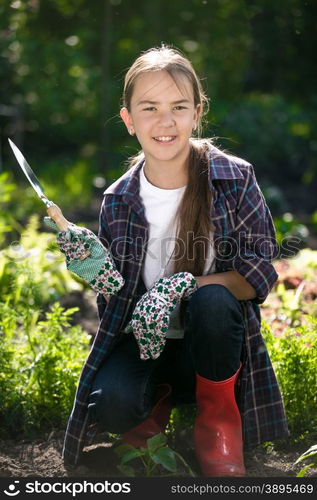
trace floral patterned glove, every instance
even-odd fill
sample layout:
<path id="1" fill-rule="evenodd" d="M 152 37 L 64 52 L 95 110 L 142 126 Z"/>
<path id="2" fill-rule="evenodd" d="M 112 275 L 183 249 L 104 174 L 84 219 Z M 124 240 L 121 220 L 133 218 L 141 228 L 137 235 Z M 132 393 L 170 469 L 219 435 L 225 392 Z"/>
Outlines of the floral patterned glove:
<path id="1" fill-rule="evenodd" d="M 116 268 L 110 253 L 103 245 L 94 233 L 85 228 L 70 224 L 66 232 L 58 232 L 57 239 L 61 252 L 65 254 L 67 269 L 86 281 L 93 290 L 99 293 L 109 296 L 116 294 L 121 289 L 124 284 L 124 280 Z M 45 217 L 44 220 L 47 225 L 53 229 L 58 231 L 58 228 L 50 217 Z"/>
<path id="2" fill-rule="evenodd" d="M 192 274 L 187 272 L 181 272 L 168 277 L 161 278 L 145 293 L 137 303 L 130 322 L 126 328 L 126 332 L 132 329 L 139 346 L 140 352 L 140 359 L 145 360 L 151 358 L 155 359 L 159 357 L 165 345 L 166 340 L 165 335 L 169 325 L 170 315 L 182 298 L 188 297 L 197 290 L 197 284 L 196 280 Z"/>

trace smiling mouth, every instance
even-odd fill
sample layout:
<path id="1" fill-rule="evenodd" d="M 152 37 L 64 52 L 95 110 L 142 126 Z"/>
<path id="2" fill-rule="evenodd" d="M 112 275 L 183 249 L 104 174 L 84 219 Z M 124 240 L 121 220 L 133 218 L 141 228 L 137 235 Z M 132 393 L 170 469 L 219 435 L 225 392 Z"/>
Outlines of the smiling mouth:
<path id="1" fill-rule="evenodd" d="M 157 137 L 153 137 L 154 140 L 161 143 L 170 143 L 174 141 L 176 137 L 177 136 L 159 136 Z"/>

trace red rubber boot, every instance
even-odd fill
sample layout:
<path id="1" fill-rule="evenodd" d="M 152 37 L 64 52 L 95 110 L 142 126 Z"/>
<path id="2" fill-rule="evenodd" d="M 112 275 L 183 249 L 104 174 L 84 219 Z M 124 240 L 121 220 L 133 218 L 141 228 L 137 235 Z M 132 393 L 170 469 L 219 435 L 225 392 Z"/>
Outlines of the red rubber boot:
<path id="1" fill-rule="evenodd" d="M 135 447 L 147 447 L 147 439 L 157 434 L 164 432 L 169 420 L 172 407 L 169 401 L 169 396 L 171 392 L 171 386 L 168 384 L 161 384 L 157 386 L 156 402 L 149 416 L 140 424 L 122 435 L 122 439 L 125 444 L 129 444 Z"/>
<path id="2" fill-rule="evenodd" d="M 235 399 L 234 388 L 241 366 L 239 370 L 229 379 L 222 381 L 213 381 L 196 374 L 196 397 L 198 409 L 198 414 L 195 422 L 194 431 L 195 451 L 204 476 L 210 477 L 225 476 L 245 476 L 245 470 L 243 452 L 242 426 L 240 413 Z"/>

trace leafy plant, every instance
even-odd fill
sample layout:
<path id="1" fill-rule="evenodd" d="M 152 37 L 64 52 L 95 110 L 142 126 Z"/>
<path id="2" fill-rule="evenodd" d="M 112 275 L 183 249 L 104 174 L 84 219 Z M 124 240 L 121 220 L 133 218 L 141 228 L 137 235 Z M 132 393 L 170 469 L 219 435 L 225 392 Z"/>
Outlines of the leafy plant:
<path id="1" fill-rule="evenodd" d="M 45 188 L 45 192 L 49 198 L 55 200 L 64 210 L 81 207 L 87 207 L 91 200 L 93 184 L 93 179 L 95 174 L 93 166 L 88 161 L 80 160 L 71 165 L 66 165 L 62 160 L 60 164 L 56 162 L 46 164 L 46 168 L 43 174 L 43 184 Z"/>
<path id="2" fill-rule="evenodd" d="M 297 477 L 301 477 L 305 476 L 308 470 L 312 467 L 317 467 L 317 445 L 314 445 L 311 447 L 298 458 L 295 462 L 295 464 L 304 461 L 313 457 L 313 461 L 304 467 L 297 473 Z"/>
<path id="3" fill-rule="evenodd" d="M 90 337 L 78 326 L 71 326 L 70 320 L 76 308 L 66 310 L 61 307 L 57 300 L 74 289 L 83 290 L 83 284 L 73 278 L 66 268 L 64 258 L 57 249 L 55 234 L 39 232 L 39 218 L 33 215 L 18 240 L 0 252 L 0 286 L 1 290 L 0 305 L 0 397 L 1 401 L 0 414 L 1 423 L 0 436 L 26 436 L 56 427 L 64 426 L 72 405 L 78 378 L 82 365 L 87 354 Z"/>
<path id="4" fill-rule="evenodd" d="M 297 238 L 301 242 L 306 242 L 309 235 L 308 227 L 298 221 L 291 213 L 287 212 L 280 217 L 275 217 L 274 222 L 278 244 L 282 244 L 284 238 Z"/>
<path id="5" fill-rule="evenodd" d="M 317 381 L 317 340 L 316 336 L 317 322 L 317 317 L 307 315 L 301 325 L 295 328 L 287 327 L 281 336 L 274 336 L 270 327 L 265 321 L 263 321 L 262 330 L 276 373 L 280 386 L 283 397 L 289 425 L 291 429 L 292 433 L 299 434 L 317 424 L 317 417 L 316 413 L 317 397 L 316 391 Z"/>
<path id="6" fill-rule="evenodd" d="M 41 307 L 52 301 L 58 300 L 63 294 L 75 289 L 80 290 L 84 286 L 67 271 L 64 258 L 58 250 L 55 241 L 55 236 L 51 233 L 39 233 L 39 220 L 37 216 L 32 216 L 29 221 L 19 240 L 13 243 L 0 253 L 0 275 L 1 301 L 5 301 L 8 297 L 14 306 L 22 301 L 28 303 L 29 307 Z"/>
<path id="7" fill-rule="evenodd" d="M 69 319 L 76 309 L 65 310 L 57 303 L 53 304 L 50 310 L 44 316 L 40 309 L 29 307 L 24 301 L 12 307 L 12 303 L 8 300 L 0 303 L 0 396 L 1 400 L 0 417 L 2 424 L 0 428 L 0 436 L 4 437 L 29 434 L 65 425 L 74 397 L 77 380 L 86 354 L 89 341 L 89 336 L 78 326 L 70 326 Z"/>
<path id="8" fill-rule="evenodd" d="M 144 475 L 146 478 L 154 475 L 180 475 L 180 466 L 188 470 L 190 476 L 195 476 L 189 465 L 185 461 L 181 455 L 167 446 L 167 437 L 163 434 L 157 434 L 147 440 L 147 448 L 137 448 L 131 445 L 126 444 L 122 444 L 115 448 L 115 452 L 121 460 L 120 464 L 117 468 L 125 475 L 129 476 Z M 170 474 L 163 473 L 167 470 Z M 140 472 L 140 464 L 142 469 Z"/>
<path id="9" fill-rule="evenodd" d="M 197 408 L 195 404 L 189 405 L 181 405 L 173 408 L 171 413 L 169 422 L 166 430 L 166 434 L 168 438 L 170 444 L 172 448 L 176 448 L 182 453 L 188 449 L 188 442 L 192 443 L 192 436 L 194 423 L 197 411 Z"/>
<path id="10" fill-rule="evenodd" d="M 13 182 L 10 181 L 9 176 L 7 172 L 2 172 L 4 173 L 0 173 L 0 245 L 4 244 L 5 238 L 5 234 L 11 231 L 16 224 L 15 220 L 10 211 L 6 209 L 6 205 L 10 202 L 12 193 L 15 190 L 16 186 Z"/>
<path id="11" fill-rule="evenodd" d="M 295 289 L 287 289 L 283 283 L 279 283 L 276 288 L 276 294 L 280 302 L 279 315 L 285 316 L 287 319 L 285 322 L 285 326 L 290 325 L 288 326 L 296 327 L 300 325 L 302 317 L 302 312 L 300 308 L 301 294 L 303 290 L 304 281 Z"/>

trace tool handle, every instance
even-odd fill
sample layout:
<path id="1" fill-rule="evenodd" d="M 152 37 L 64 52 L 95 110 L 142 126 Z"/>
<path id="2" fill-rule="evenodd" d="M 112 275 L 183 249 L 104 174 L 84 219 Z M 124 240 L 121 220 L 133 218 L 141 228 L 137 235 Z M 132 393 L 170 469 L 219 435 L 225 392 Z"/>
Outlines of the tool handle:
<path id="1" fill-rule="evenodd" d="M 57 205 L 53 204 L 53 205 L 47 208 L 47 213 L 56 224 L 60 230 L 61 231 L 67 231 L 68 227 L 69 227 L 70 223 L 63 215 L 61 210 Z"/>

